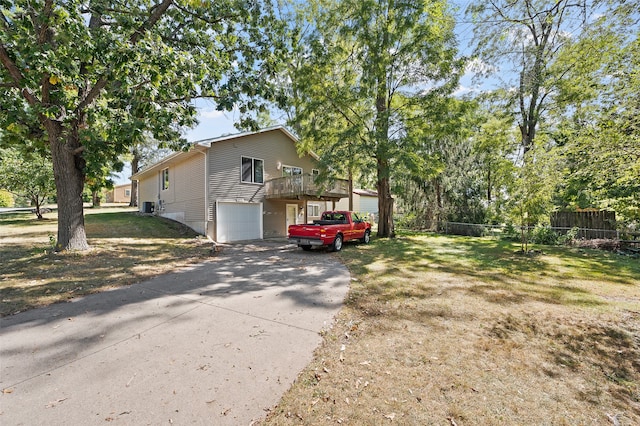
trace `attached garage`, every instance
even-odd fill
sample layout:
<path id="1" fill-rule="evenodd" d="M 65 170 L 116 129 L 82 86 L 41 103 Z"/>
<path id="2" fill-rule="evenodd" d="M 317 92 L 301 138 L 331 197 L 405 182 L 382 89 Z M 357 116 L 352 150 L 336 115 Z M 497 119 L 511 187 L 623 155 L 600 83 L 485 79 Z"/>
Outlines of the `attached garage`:
<path id="1" fill-rule="evenodd" d="M 248 240 L 263 239 L 263 225 L 262 214 L 263 210 L 262 203 L 216 202 L 216 240 L 220 242 L 226 242 Z"/>

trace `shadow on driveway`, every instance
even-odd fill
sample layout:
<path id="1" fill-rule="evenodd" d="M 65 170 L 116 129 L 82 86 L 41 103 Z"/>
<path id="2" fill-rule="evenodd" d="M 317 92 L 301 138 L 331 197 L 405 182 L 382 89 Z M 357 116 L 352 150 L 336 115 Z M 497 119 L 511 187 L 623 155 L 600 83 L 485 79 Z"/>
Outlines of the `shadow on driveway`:
<path id="1" fill-rule="evenodd" d="M 0 424 L 89 424 L 115 420 L 139 424 L 210 422 L 214 424 L 246 424 L 264 414 L 263 410 L 273 405 L 311 359 L 313 351 L 321 341 L 319 332 L 330 325 L 342 305 L 349 283 L 348 270 L 329 254 L 322 252 L 304 252 L 292 246 L 276 242 L 262 242 L 227 246 L 219 255 L 204 263 L 141 283 L 0 319 L 1 389 Z"/>

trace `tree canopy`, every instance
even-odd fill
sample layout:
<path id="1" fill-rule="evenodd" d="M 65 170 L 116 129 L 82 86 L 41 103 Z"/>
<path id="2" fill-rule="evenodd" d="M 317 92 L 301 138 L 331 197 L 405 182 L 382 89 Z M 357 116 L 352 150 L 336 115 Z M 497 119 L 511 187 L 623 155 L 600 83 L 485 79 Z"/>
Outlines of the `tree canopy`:
<path id="1" fill-rule="evenodd" d="M 358 169 L 365 175 L 374 175 L 379 202 L 379 236 L 394 236 L 392 183 L 395 167 L 404 159 L 419 159 L 410 155 L 408 147 L 403 147 L 402 116 L 404 111 L 422 106 L 425 114 L 431 114 L 427 106 L 435 99 L 450 93 L 456 88 L 458 73 L 462 70 L 458 60 L 451 13 L 445 1 L 402 2 L 393 0 L 341 1 L 310 1 L 306 10 L 306 18 L 297 47 L 298 60 L 292 70 L 292 94 L 295 111 L 295 124 L 303 142 L 320 154 L 328 163 Z"/>
<path id="2" fill-rule="evenodd" d="M 25 198 L 29 200 L 34 208 L 34 212 L 39 219 L 43 219 L 41 208 L 48 198 L 55 194 L 55 185 L 51 161 L 47 158 L 32 151 L 24 150 L 22 151 L 15 148 L 0 148 L 0 189 L 4 189 L 17 196 Z"/>
<path id="3" fill-rule="evenodd" d="M 0 123 L 5 130 L 1 144 L 23 144 L 29 139 L 50 153 L 55 176 L 59 214 L 58 241 L 61 249 L 87 249 L 81 194 L 86 178 L 106 164 L 112 164 L 147 132 L 160 141 L 170 141 L 180 146 L 182 128 L 195 124 L 196 112 L 191 100 L 197 97 L 213 98 L 220 109 L 260 110 L 260 98 L 271 98 L 274 92 L 270 82 L 280 62 L 280 26 L 269 1 L 247 0 L 194 1 L 188 0 L 131 1 L 126 4 L 107 0 L 2 0 L 0 24 Z"/>

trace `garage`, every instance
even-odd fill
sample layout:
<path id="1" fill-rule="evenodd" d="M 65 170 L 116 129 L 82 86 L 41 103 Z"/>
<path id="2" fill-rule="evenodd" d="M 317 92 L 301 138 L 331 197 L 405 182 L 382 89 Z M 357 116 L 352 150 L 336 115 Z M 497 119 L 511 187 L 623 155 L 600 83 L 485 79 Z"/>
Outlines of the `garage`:
<path id="1" fill-rule="evenodd" d="M 248 203 L 218 202 L 216 205 L 216 239 L 220 242 L 226 242 L 246 240 L 263 239 L 262 207 L 262 203 Z"/>

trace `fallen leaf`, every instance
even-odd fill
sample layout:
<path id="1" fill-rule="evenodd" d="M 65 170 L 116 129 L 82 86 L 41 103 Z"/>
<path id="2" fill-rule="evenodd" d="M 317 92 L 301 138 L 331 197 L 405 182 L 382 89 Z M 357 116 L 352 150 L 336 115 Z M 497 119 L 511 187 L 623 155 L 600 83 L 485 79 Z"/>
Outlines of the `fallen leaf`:
<path id="1" fill-rule="evenodd" d="M 2 393 L 5 394 L 9 394 L 13 393 L 14 389 L 12 388 L 6 388 L 2 390 Z"/>
<path id="2" fill-rule="evenodd" d="M 449 420 L 449 421 L 451 425 L 452 426 L 458 426 L 454 419 L 452 417 L 448 417 L 447 420 Z"/>
<path id="3" fill-rule="evenodd" d="M 66 400 L 68 398 L 62 398 L 55 401 L 53 401 L 46 405 L 45 408 L 52 408 L 54 407 L 58 404 Z"/>
<path id="4" fill-rule="evenodd" d="M 606 414 L 607 418 L 609 419 L 614 426 L 620 426 L 620 425 L 617 414 L 612 416 L 611 414 L 607 413 Z"/>
<path id="5" fill-rule="evenodd" d="M 389 414 L 384 416 L 385 418 L 391 420 L 389 421 L 393 421 L 396 415 L 395 413 L 391 413 Z"/>

